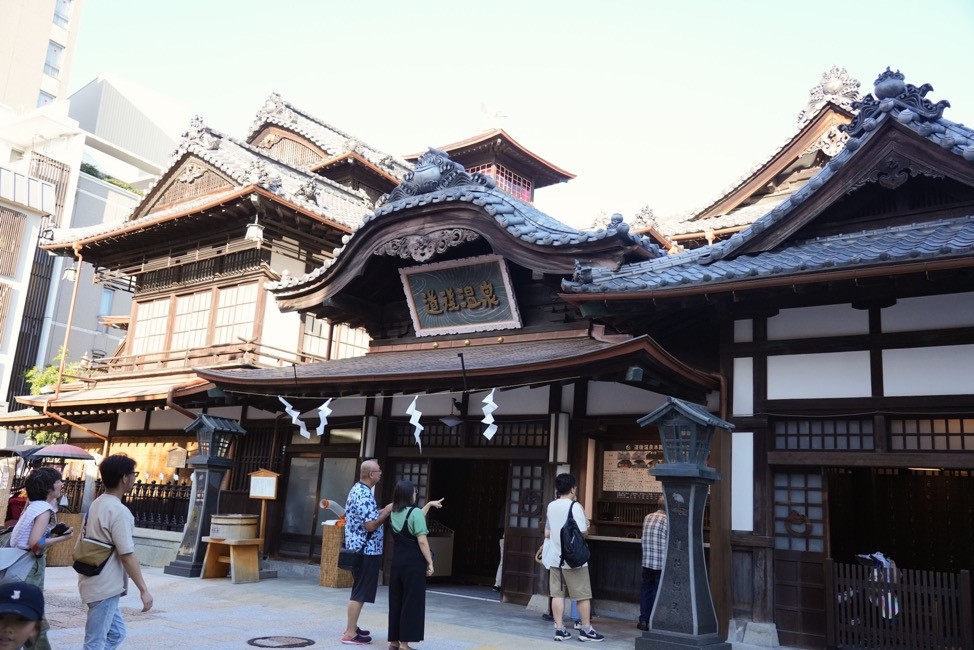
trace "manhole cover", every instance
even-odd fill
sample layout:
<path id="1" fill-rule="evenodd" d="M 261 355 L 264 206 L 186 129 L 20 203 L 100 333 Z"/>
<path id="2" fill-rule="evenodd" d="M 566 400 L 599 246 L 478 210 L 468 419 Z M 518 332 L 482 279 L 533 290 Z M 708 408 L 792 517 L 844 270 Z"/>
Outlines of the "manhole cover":
<path id="1" fill-rule="evenodd" d="M 248 645 L 263 648 L 300 648 L 315 645 L 313 640 L 300 637 L 286 636 L 271 636 L 267 637 L 261 637 L 248 640 Z"/>

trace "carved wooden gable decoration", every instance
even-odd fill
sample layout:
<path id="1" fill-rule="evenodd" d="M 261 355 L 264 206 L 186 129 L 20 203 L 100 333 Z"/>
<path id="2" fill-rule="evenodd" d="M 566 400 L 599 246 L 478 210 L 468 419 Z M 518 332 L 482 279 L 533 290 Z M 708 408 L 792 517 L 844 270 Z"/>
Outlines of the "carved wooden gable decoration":
<path id="1" fill-rule="evenodd" d="M 168 183 L 155 192 L 156 196 L 148 205 L 146 209 L 139 211 L 138 216 L 150 214 L 171 208 L 176 204 L 234 188 L 236 184 L 220 172 L 201 160 L 191 157 L 185 160 L 169 177 Z"/>
<path id="2" fill-rule="evenodd" d="M 302 168 L 314 165 L 329 157 L 327 153 L 306 139 L 291 132 L 274 126 L 268 126 L 256 135 L 251 141 L 252 146 L 264 152 L 271 157 L 292 166 Z"/>

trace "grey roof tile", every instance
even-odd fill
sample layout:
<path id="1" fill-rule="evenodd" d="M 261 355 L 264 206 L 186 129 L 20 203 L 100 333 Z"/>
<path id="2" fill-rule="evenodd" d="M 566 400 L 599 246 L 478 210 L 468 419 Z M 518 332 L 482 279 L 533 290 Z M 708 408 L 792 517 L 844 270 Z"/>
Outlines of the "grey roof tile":
<path id="1" fill-rule="evenodd" d="M 575 279 L 562 282 L 563 290 L 572 293 L 594 293 L 647 291 L 675 285 L 716 285 L 724 281 L 749 277 L 790 276 L 828 268 L 842 269 L 893 264 L 912 260 L 969 256 L 974 254 L 974 215 L 814 239 L 790 244 L 785 248 L 755 254 L 708 261 L 699 256 L 678 266 L 663 265 L 672 258 L 665 258 L 626 265 L 616 272 L 592 268 L 592 282 L 585 283 Z"/>

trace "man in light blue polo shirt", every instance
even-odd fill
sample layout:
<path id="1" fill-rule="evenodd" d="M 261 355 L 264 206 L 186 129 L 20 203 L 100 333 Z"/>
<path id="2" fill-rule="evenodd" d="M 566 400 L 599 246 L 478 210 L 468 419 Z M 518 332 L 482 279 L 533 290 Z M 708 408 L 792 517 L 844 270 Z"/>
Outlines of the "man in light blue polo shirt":
<path id="1" fill-rule="evenodd" d="M 372 489 L 381 480 L 382 472 L 377 461 L 369 459 L 361 464 L 359 480 L 350 490 L 345 507 L 345 547 L 354 550 L 365 548 L 361 566 L 353 572 L 353 584 L 347 611 L 347 625 L 341 643 L 352 645 L 367 645 L 372 641 L 369 631 L 358 628 L 358 620 L 364 603 L 374 603 L 377 589 L 378 576 L 381 566 L 383 543 L 383 523 L 390 515 L 392 504 L 379 511 Z"/>

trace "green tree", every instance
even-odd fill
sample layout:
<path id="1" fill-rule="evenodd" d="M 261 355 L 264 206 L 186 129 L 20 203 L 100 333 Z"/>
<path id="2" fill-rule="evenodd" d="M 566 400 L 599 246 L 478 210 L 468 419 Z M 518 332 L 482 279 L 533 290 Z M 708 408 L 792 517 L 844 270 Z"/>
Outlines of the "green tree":
<path id="1" fill-rule="evenodd" d="M 65 352 L 62 346 L 50 365 L 44 366 L 35 366 L 24 373 L 32 395 L 42 394 L 44 387 L 52 388 L 56 386 L 60 364 Z M 51 431 L 33 431 L 28 434 L 28 439 L 36 444 L 55 444 L 66 440 L 67 434 L 63 432 Z M 82 369 L 82 365 L 79 361 L 65 364 L 64 376 L 77 375 Z"/>

